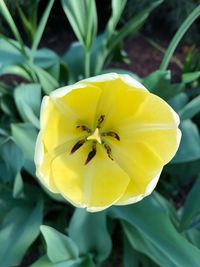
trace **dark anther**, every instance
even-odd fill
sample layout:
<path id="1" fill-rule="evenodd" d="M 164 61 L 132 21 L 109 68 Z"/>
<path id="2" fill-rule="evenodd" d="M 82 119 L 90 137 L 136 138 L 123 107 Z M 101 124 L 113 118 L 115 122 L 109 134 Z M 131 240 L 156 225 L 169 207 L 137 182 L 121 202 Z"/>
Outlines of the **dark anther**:
<path id="1" fill-rule="evenodd" d="M 83 125 L 79 125 L 75 127 L 78 128 L 82 130 L 83 131 L 87 131 L 89 133 L 93 132 L 91 131 L 92 130 L 87 127 L 88 126 Z"/>
<path id="2" fill-rule="evenodd" d="M 87 140 L 83 139 L 79 141 L 72 147 L 74 148 L 72 148 L 70 153 L 72 154 L 78 150 L 85 142 Z"/>
<path id="3" fill-rule="evenodd" d="M 98 120 L 97 128 L 100 128 L 100 126 L 104 120 L 105 119 L 105 115 L 101 115 Z"/>
<path id="4" fill-rule="evenodd" d="M 112 153 L 112 151 L 109 145 L 105 144 L 104 145 L 104 146 L 108 155 L 108 157 L 112 160 L 113 160 Z"/>
<path id="5" fill-rule="evenodd" d="M 103 136 L 109 136 L 113 137 L 119 141 L 120 141 L 120 138 L 118 134 L 112 131 L 108 131 L 110 132 L 102 133 Z"/>
<path id="6" fill-rule="evenodd" d="M 87 158 L 85 162 L 85 165 L 87 165 L 92 159 L 96 154 L 96 145 L 93 145 L 92 149 L 89 153 Z"/>

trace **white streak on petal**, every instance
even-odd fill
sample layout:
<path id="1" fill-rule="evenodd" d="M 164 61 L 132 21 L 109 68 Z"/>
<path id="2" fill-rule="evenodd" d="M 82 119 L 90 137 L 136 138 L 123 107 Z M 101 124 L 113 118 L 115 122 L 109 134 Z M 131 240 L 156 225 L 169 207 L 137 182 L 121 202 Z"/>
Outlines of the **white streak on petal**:
<path id="1" fill-rule="evenodd" d="M 120 75 L 121 80 L 128 85 L 134 88 L 142 89 L 148 92 L 148 90 L 138 81 L 132 77 L 126 74 L 122 74 L 124 75 Z"/>
<path id="2" fill-rule="evenodd" d="M 170 107 L 172 106 L 169 106 L 173 116 L 175 122 L 177 126 L 180 124 L 180 120 L 179 115 Z"/>
<path id="3" fill-rule="evenodd" d="M 34 161 L 36 165 L 40 166 L 42 164 L 44 156 L 44 149 L 42 141 L 42 136 L 41 132 L 39 132 L 36 142 L 35 148 Z"/>
<path id="4" fill-rule="evenodd" d="M 73 90 L 83 88 L 84 88 L 88 85 L 83 84 L 80 82 L 81 83 L 76 83 L 76 84 L 63 87 L 59 88 L 60 89 L 54 90 L 54 91 L 50 93 L 50 97 L 53 98 L 60 98 L 64 96 Z"/>
<path id="5" fill-rule="evenodd" d="M 118 206 L 132 204 L 138 202 L 144 198 L 144 196 L 145 195 L 141 194 L 140 195 L 129 198 L 125 201 L 118 203 L 114 204 Z"/>
<path id="6" fill-rule="evenodd" d="M 83 83 L 81 82 L 85 83 L 90 82 L 88 83 L 95 82 L 102 82 L 114 80 L 119 79 L 120 75 L 116 73 L 108 73 L 100 75 L 99 75 L 85 79 L 80 82 Z"/>
<path id="7" fill-rule="evenodd" d="M 148 185 L 145 192 L 144 196 L 146 196 L 150 195 L 156 186 L 158 182 L 160 175 L 162 171 L 162 168 L 160 172 L 159 170 L 159 172 L 151 181 Z"/>

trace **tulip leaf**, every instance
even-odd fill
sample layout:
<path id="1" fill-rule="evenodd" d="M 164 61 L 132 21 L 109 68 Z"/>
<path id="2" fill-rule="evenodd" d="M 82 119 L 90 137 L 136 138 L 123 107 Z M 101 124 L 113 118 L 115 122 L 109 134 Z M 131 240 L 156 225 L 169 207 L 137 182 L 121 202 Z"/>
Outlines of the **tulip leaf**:
<path id="1" fill-rule="evenodd" d="M 23 152 L 26 159 L 33 161 L 34 156 L 35 144 L 37 136 L 38 133 L 36 129 L 32 124 L 28 123 L 13 123 L 11 126 L 12 131 L 12 135 L 14 139 L 15 142 L 18 146 Z"/>
<path id="2" fill-rule="evenodd" d="M 39 118 L 41 99 L 41 86 L 38 84 L 22 84 L 15 88 L 14 94 L 14 98 L 19 112 L 21 116 L 25 122 L 31 122 L 35 127 L 39 128 Z"/>
<path id="3" fill-rule="evenodd" d="M 19 265 L 21 261 L 27 250 L 39 234 L 39 228 L 42 222 L 42 216 L 43 204 L 41 199 L 34 208 L 32 206 L 23 204 L 17 207 L 14 207 L 6 216 L 1 226 L 0 237 L 0 258 L 1 266 L 7 267 Z"/>
<path id="4" fill-rule="evenodd" d="M 150 92 L 155 94 L 161 97 L 166 100 L 167 100 L 173 97 L 182 91 L 184 87 L 184 85 L 183 83 L 173 84 L 171 82 L 171 73 L 172 72 L 168 71 L 157 70 L 155 71 L 146 77 L 144 78 L 143 83 L 144 85 Z"/>
<path id="5" fill-rule="evenodd" d="M 172 264 L 172 265 L 169 264 L 169 259 L 150 242 L 149 241 L 143 234 L 127 222 L 122 222 L 122 225 L 123 231 L 133 248 L 140 252 L 145 254 L 151 259 L 159 265 L 161 266 L 174 266 L 174 267 L 176 266 Z"/>
<path id="6" fill-rule="evenodd" d="M 48 3 L 44 12 L 39 23 L 39 25 L 34 36 L 31 52 L 31 56 L 34 57 L 35 53 L 36 50 L 39 44 L 43 33 L 49 16 L 51 10 L 55 0 L 51 0 L 49 1 L 48 2 Z"/>
<path id="7" fill-rule="evenodd" d="M 57 54 L 53 51 L 49 49 L 45 48 L 44 48 L 37 50 L 37 51 L 34 58 L 34 64 L 42 68 L 48 68 L 59 62 L 59 58 Z"/>
<path id="8" fill-rule="evenodd" d="M 131 247 L 129 242 L 125 236 L 124 239 L 124 247 L 123 262 L 123 266 L 126 267 L 130 267 L 134 266 L 135 267 L 139 267 L 140 265 L 140 260 L 139 253 Z"/>
<path id="9" fill-rule="evenodd" d="M 121 17 L 123 11 L 126 4 L 127 0 L 112 0 L 112 15 L 109 20 L 107 24 L 106 33 L 107 38 L 109 39 L 112 35 L 115 30 L 116 27 Z"/>
<path id="10" fill-rule="evenodd" d="M 43 225 L 42 227 L 41 225 L 41 231 L 45 239 L 47 247 L 47 254 L 49 259 L 54 263 L 62 261 L 71 260 L 76 259 L 78 256 L 78 249 L 75 243 L 70 238 L 54 229 L 51 227 Z"/>
<path id="11" fill-rule="evenodd" d="M 45 70 L 36 65 L 32 65 L 32 68 L 33 70 L 36 74 L 43 89 L 46 94 L 48 94 L 59 86 L 58 81 L 49 73 Z"/>
<path id="12" fill-rule="evenodd" d="M 83 45 L 79 42 L 76 42 L 72 43 L 68 51 L 64 54 L 63 59 L 63 60 L 67 65 L 69 67 L 71 79 L 71 83 L 75 82 L 82 79 L 84 76 L 83 77 L 84 69 L 84 49 Z"/>
<path id="13" fill-rule="evenodd" d="M 198 96 L 195 98 L 182 108 L 179 112 L 179 114 L 181 118 L 181 120 L 184 120 L 189 119 L 196 115 L 196 114 L 200 112 L 200 96 Z"/>
<path id="14" fill-rule="evenodd" d="M 200 159 L 200 137 L 198 129 L 196 125 L 190 120 L 186 120 L 181 123 L 180 128 L 182 132 L 182 137 L 180 145 L 178 150 L 175 156 L 172 161 L 172 163 L 179 163 L 192 161 Z"/>
<path id="15" fill-rule="evenodd" d="M 191 224 L 192 220 L 200 211 L 200 205 L 199 207 L 200 199 L 200 193 L 199 195 L 200 189 L 200 176 L 199 176 L 196 181 L 186 199 L 185 204 L 183 208 L 183 212 L 181 218 L 181 228 L 185 228 L 189 226 Z"/>
<path id="16" fill-rule="evenodd" d="M 162 0 L 157 0 L 152 2 L 151 2 L 148 7 L 144 8 L 142 11 L 137 14 L 127 22 L 124 25 L 124 26 L 119 29 L 115 35 L 114 33 L 112 37 L 109 41 L 109 48 L 111 49 L 121 42 L 124 38 L 130 34 L 136 33 L 142 26 L 152 11 L 159 5 L 164 1 Z"/>
<path id="17" fill-rule="evenodd" d="M 96 5 L 94 0 L 81 0 L 83 1 L 75 0 L 61 0 L 62 6 L 65 13 L 78 39 L 84 46 L 87 51 L 89 51 L 90 50 L 97 32 L 97 22 Z"/>
<path id="18" fill-rule="evenodd" d="M 164 260 L 166 260 L 167 264 L 163 266 L 186 267 L 190 266 L 197 267 L 199 266 L 200 258 L 200 250 L 187 241 L 176 229 L 171 220 L 166 210 L 158 201 L 154 194 L 149 197 L 147 197 L 142 201 L 133 205 L 121 207 L 114 207 L 110 209 L 109 214 L 114 218 L 116 218 L 126 222 L 132 227 L 134 231 L 137 231 L 137 237 L 146 240 L 151 244 L 151 253 L 154 253 L 154 260 L 157 256 L 157 262 L 158 260 L 163 267 L 160 256 L 162 255 Z"/>
<path id="19" fill-rule="evenodd" d="M 13 190 L 13 198 L 19 198 L 23 196 L 23 185 L 24 187 L 22 177 L 20 171 L 16 176 L 14 183 Z"/>
<path id="20" fill-rule="evenodd" d="M 200 71 L 193 71 L 195 72 L 183 73 L 182 78 L 182 79 L 184 83 L 188 83 L 192 82 L 196 80 L 200 77 Z"/>
<path id="21" fill-rule="evenodd" d="M 21 151 L 13 141 L 9 138 L 5 139 L 4 138 L 4 142 L 0 145 L 0 180 L 2 180 L 4 182 L 8 182 L 13 180 L 21 169 L 23 165 L 24 161 L 23 153 Z"/>
<path id="22" fill-rule="evenodd" d="M 107 258 L 111 251 L 111 239 L 107 229 L 106 220 L 106 213 L 104 212 L 94 214 L 86 212 L 84 209 L 76 209 L 70 222 L 69 227 L 69 236 L 75 241 L 78 246 L 81 253 L 85 254 L 90 252 L 95 253 L 94 258 L 95 256 L 96 261 L 101 262 Z"/>
<path id="23" fill-rule="evenodd" d="M 31 265 L 30 267 L 54 267 L 54 264 L 48 259 L 47 255 L 44 255 Z"/>
<path id="24" fill-rule="evenodd" d="M 29 81 L 31 80 L 31 76 L 29 74 L 21 65 L 13 64 L 11 65 L 4 65 L 1 67 L 0 65 L 0 75 L 11 74 L 21 77 Z"/>

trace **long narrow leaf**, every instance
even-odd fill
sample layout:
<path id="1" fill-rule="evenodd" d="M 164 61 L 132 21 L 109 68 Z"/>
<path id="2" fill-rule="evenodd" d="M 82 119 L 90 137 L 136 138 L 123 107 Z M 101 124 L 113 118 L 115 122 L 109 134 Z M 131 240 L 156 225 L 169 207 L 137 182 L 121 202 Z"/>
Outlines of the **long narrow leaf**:
<path id="1" fill-rule="evenodd" d="M 26 53 L 24 46 L 25 46 L 22 39 L 20 34 L 12 17 L 8 9 L 3 0 L 0 0 L 0 10 L 2 14 L 7 22 L 12 32 L 16 39 L 19 43 L 21 47 L 21 51 L 22 53 L 25 57 L 27 56 Z"/>
<path id="2" fill-rule="evenodd" d="M 33 60 L 35 53 L 35 52 L 38 46 L 40 41 L 46 25 L 49 15 L 55 0 L 50 0 L 47 6 L 41 19 L 35 35 L 34 41 L 32 45 L 32 54 L 31 56 Z"/>
<path id="3" fill-rule="evenodd" d="M 169 64 L 171 58 L 176 48 L 183 36 L 192 24 L 200 15 L 200 5 L 198 5 L 193 11 L 185 20 L 174 36 L 170 43 L 162 61 L 160 67 L 161 70 L 166 70 Z"/>
<path id="4" fill-rule="evenodd" d="M 107 34 L 107 38 L 108 38 L 112 35 L 114 30 L 115 30 L 116 26 L 118 23 L 120 19 L 122 13 L 126 4 L 127 0 L 112 0 L 112 15 L 109 20 L 107 26 L 106 30 Z"/>
<path id="5" fill-rule="evenodd" d="M 84 45 L 85 49 L 85 50 L 89 51 L 93 43 L 94 39 L 96 35 L 97 27 L 97 22 L 96 5 L 94 0 L 61 0 L 62 6 L 65 13 L 79 41 Z"/>

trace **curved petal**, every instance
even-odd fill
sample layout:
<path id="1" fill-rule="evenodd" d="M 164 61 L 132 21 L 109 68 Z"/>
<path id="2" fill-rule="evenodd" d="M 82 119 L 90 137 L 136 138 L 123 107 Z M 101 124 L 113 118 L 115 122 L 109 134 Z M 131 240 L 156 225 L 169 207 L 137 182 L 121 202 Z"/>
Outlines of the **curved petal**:
<path id="1" fill-rule="evenodd" d="M 41 110 L 41 123 L 42 139 L 46 150 L 50 151 L 54 149 L 61 144 L 65 142 L 74 138 L 75 139 L 78 137 L 84 136 L 86 133 L 77 128 L 78 125 L 86 124 L 88 127 L 92 127 L 94 123 L 94 119 L 96 108 L 97 103 L 99 99 L 101 92 L 100 88 L 92 87 L 85 87 L 81 89 L 79 87 L 74 90 L 72 90 L 67 94 L 57 98 L 56 91 L 49 97 L 44 98 Z"/>
<path id="2" fill-rule="evenodd" d="M 86 125 L 91 128 L 94 127 L 94 121 L 96 110 L 97 104 L 99 100 L 102 90 L 98 87 L 91 84 L 85 84 L 78 82 L 80 83 L 77 83 L 73 86 L 62 88 L 62 93 L 62 97 L 60 97 L 60 93 L 56 95 L 56 90 L 51 96 L 54 101 L 56 101 L 58 107 L 63 110 L 67 109 L 65 113 L 67 113 L 69 108 L 76 116 L 76 123 L 81 123 Z M 64 96 L 64 91 L 66 91 L 66 93 Z M 58 89 L 58 91 L 61 90 L 61 89 Z"/>
<path id="3" fill-rule="evenodd" d="M 122 169 L 127 172 L 131 180 L 127 189 L 123 197 L 118 202 L 118 204 L 132 203 L 140 200 L 146 195 L 150 194 L 158 181 L 159 176 L 164 165 L 171 160 L 171 159 L 175 154 L 179 146 L 181 134 L 178 128 L 179 121 L 178 117 L 168 104 L 156 96 L 150 94 L 141 106 L 138 112 L 120 125 L 120 141 L 107 137 L 107 141 L 109 142 L 112 149 L 113 157 Z"/>
<path id="4" fill-rule="evenodd" d="M 102 93 L 97 106 L 96 119 L 98 119 L 101 115 L 105 115 L 105 120 L 102 126 L 102 131 L 107 131 L 111 129 L 117 131 L 118 131 L 118 126 L 119 122 L 125 118 L 132 116 L 134 114 L 141 104 L 146 98 L 149 93 L 144 86 L 134 79 L 127 75 L 122 75 L 111 73 L 90 78 L 82 81 L 82 83 L 91 84 L 91 83 L 101 88 L 102 89 Z"/>
<path id="5" fill-rule="evenodd" d="M 97 211 L 102 210 L 110 206 L 118 200 L 124 193 L 130 180 L 128 176 L 115 162 L 108 158 L 104 150 L 99 145 L 97 148 L 97 152 L 93 159 L 85 166 L 85 161 L 91 149 L 91 143 L 85 144 L 72 155 L 67 153 L 61 155 L 54 160 L 52 164 L 52 175 L 57 188 L 66 199 L 74 205 L 80 207 L 87 207 L 87 210 L 92 211 Z"/>

